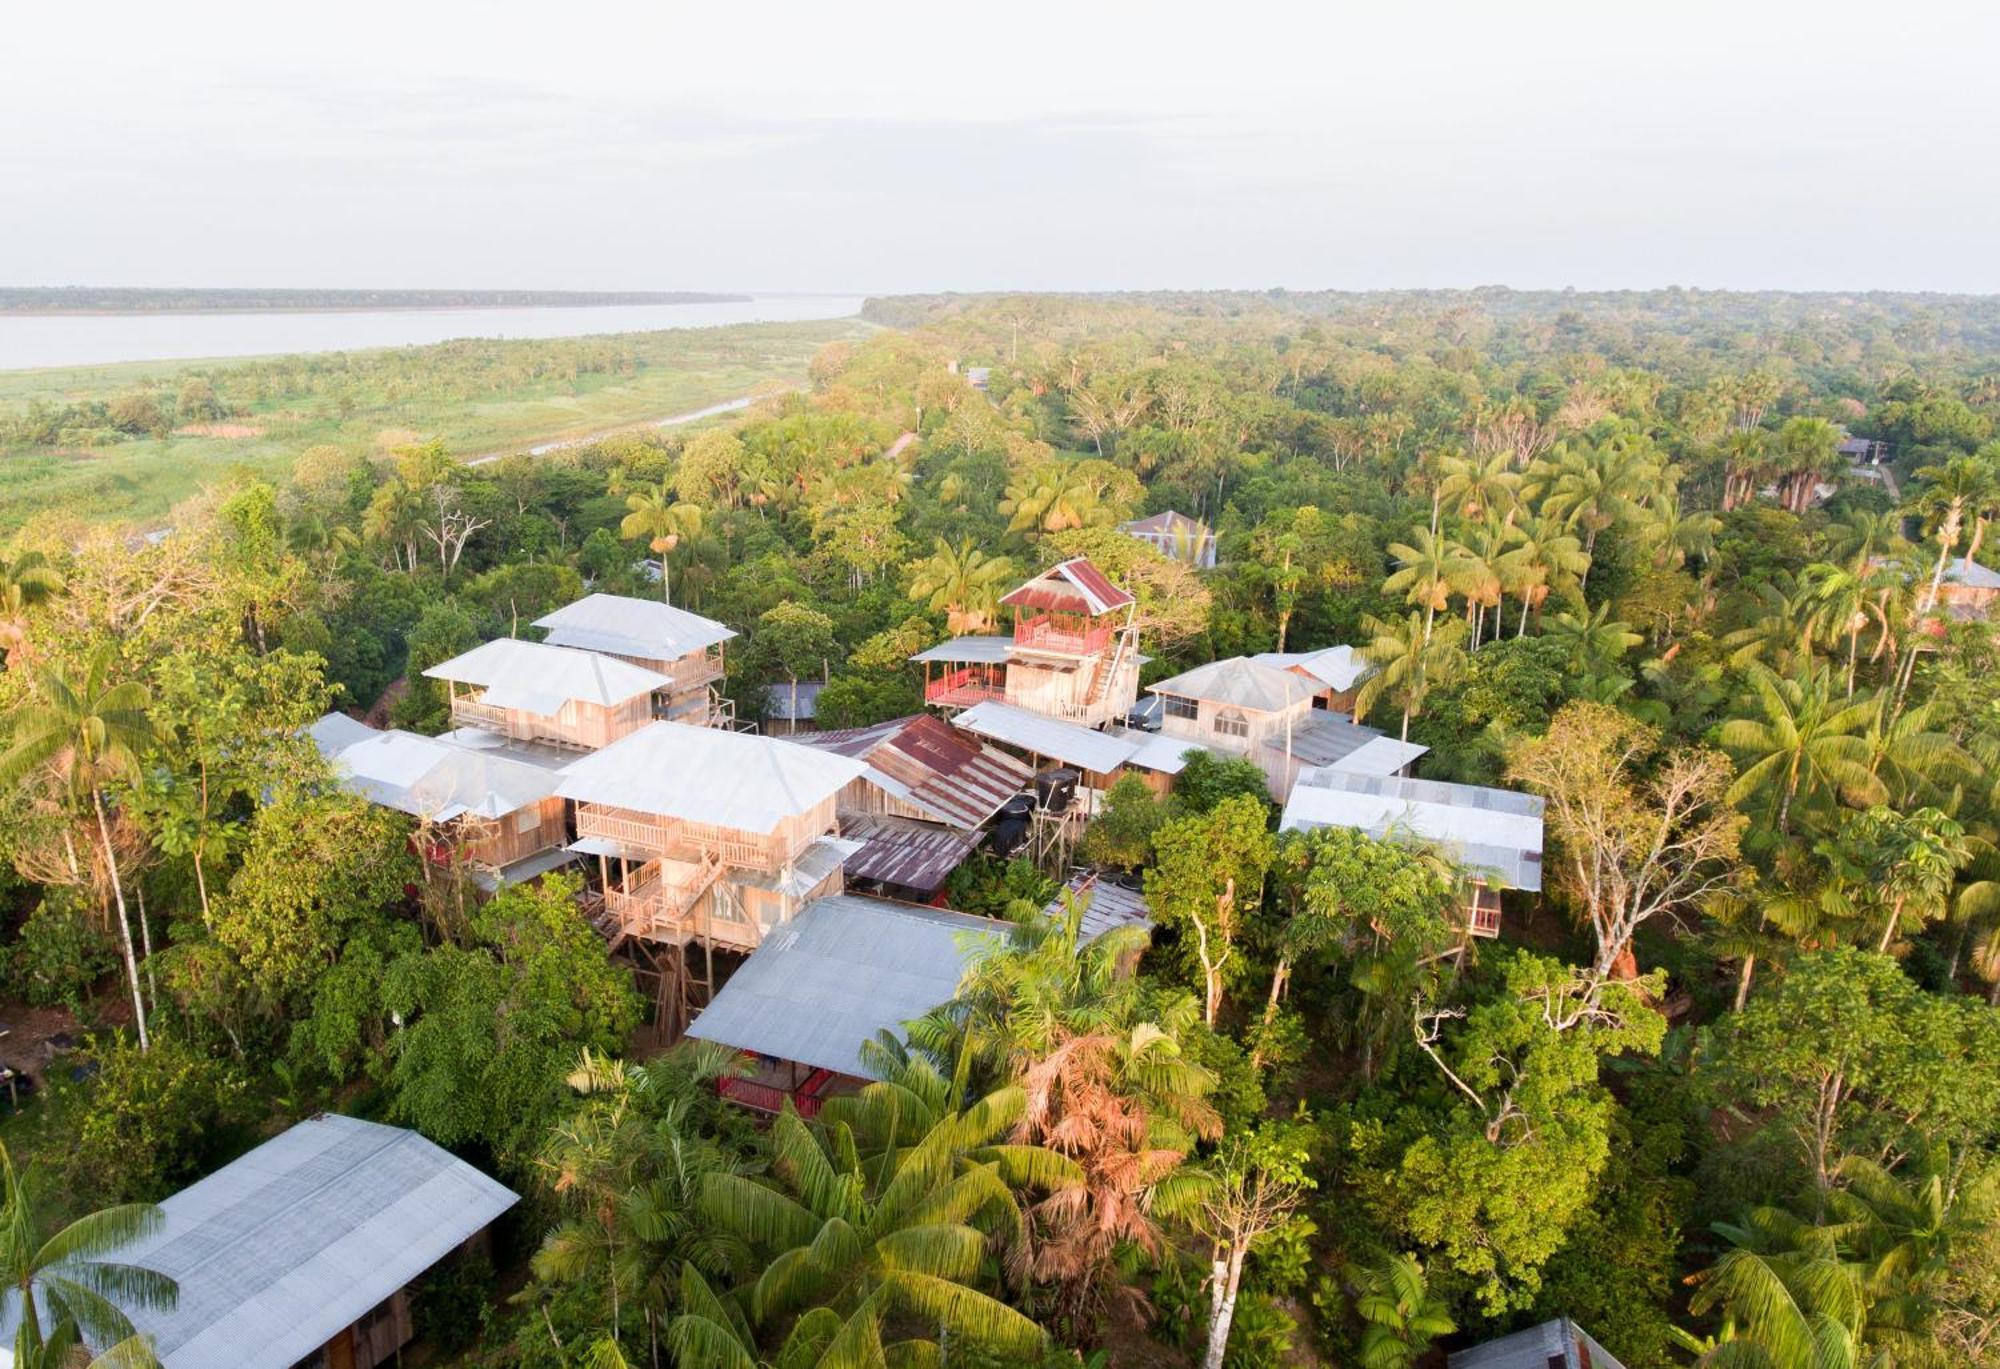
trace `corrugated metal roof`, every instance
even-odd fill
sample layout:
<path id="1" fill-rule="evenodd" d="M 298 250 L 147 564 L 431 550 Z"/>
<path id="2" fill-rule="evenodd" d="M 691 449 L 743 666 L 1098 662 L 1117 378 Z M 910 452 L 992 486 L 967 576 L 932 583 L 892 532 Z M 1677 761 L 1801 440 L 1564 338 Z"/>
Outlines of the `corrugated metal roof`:
<path id="1" fill-rule="evenodd" d="M 1331 768 L 1351 773 L 1384 776 L 1397 774 L 1429 751 L 1428 747 L 1386 736 L 1379 736 L 1365 742 L 1356 749 L 1329 763 Z"/>
<path id="2" fill-rule="evenodd" d="M 1129 760 L 1141 748 L 1131 740 L 1054 719 L 1004 703 L 984 701 L 955 715 L 950 725 L 1089 771 L 1106 774 Z"/>
<path id="3" fill-rule="evenodd" d="M 1566 1316 L 1448 1355 L 1448 1369 L 1624 1369 L 1620 1362 Z"/>
<path id="4" fill-rule="evenodd" d="M 1967 564 L 1963 557 L 1952 559 L 1947 565 L 1943 576 L 1946 581 L 1971 588 L 1992 589 L 2000 588 L 2000 573 L 1976 561 Z"/>
<path id="5" fill-rule="evenodd" d="M 910 659 L 916 662 L 1006 664 L 1013 638 L 1005 635 L 976 635 L 957 637 L 915 654 Z"/>
<path id="6" fill-rule="evenodd" d="M 1009 935 L 1009 924 L 961 913 L 855 895 L 839 895 L 815 900 L 791 921 L 774 930 L 717 993 L 689 1028 L 688 1036 L 852 1076 L 872 1077 L 860 1059 L 860 1045 L 885 1029 L 894 1030 L 950 999 L 974 954 Z"/>
<path id="7" fill-rule="evenodd" d="M 715 646 L 736 636 L 735 631 L 718 622 L 672 606 L 660 600 L 595 593 L 535 620 L 534 625 L 548 630 L 547 641 L 551 644 L 653 660 L 670 660 Z"/>
<path id="8" fill-rule="evenodd" d="M 817 698 L 826 685 L 824 681 L 802 681 L 795 684 L 789 681 L 768 684 L 765 690 L 766 707 L 765 714 L 767 718 L 780 721 L 812 721 L 816 716 Z"/>
<path id="9" fill-rule="evenodd" d="M 971 851 L 977 839 L 972 835 L 933 824 L 889 816 L 875 815 L 847 820 L 843 827 L 847 836 L 861 843 L 861 849 L 845 863 L 846 877 L 851 880 L 863 879 L 929 894 L 940 888 Z"/>
<path id="10" fill-rule="evenodd" d="M 133 1310 L 130 1320 L 150 1337 L 167 1369 L 289 1369 L 519 1201 L 516 1194 L 414 1132 L 343 1116 L 322 1115 L 299 1124 L 160 1204 L 165 1221 L 159 1232 L 119 1249 L 115 1259 L 166 1273 L 180 1284 L 177 1306 L 169 1312 Z"/>
<path id="11" fill-rule="evenodd" d="M 1098 615 L 1134 604 L 1134 596 L 1115 585 L 1085 557 L 1077 557 L 1057 564 L 1002 597 L 999 602 L 1005 605 Z"/>
<path id="12" fill-rule="evenodd" d="M 556 792 L 556 773 L 492 752 L 468 749 L 446 741 L 399 730 L 375 732 L 371 729 L 368 736 L 337 751 L 330 758 L 343 787 L 377 804 L 434 821 L 448 821 L 469 813 L 495 819 L 536 803 Z"/>
<path id="13" fill-rule="evenodd" d="M 1377 729 L 1353 723 L 1330 711 L 1313 711 L 1291 728 L 1291 754 L 1306 766 L 1335 766 L 1360 773 L 1391 774 L 1430 749 L 1421 745 L 1395 742 L 1385 750 L 1375 744 L 1391 740 Z M 1269 738 L 1266 744 L 1282 752 L 1286 743 L 1282 731 Z M 1404 757 L 1399 765 L 1385 764 L 1397 755 Z"/>
<path id="14" fill-rule="evenodd" d="M 665 687 L 672 683 L 667 676 L 596 652 L 502 637 L 424 671 L 425 677 L 487 687 L 487 702 L 550 716 L 562 702 L 571 700 L 609 706 Z"/>
<path id="15" fill-rule="evenodd" d="M 328 712 L 307 728 L 307 734 L 323 755 L 331 759 L 347 747 L 382 734 L 380 730 L 340 712 Z"/>
<path id="16" fill-rule="evenodd" d="M 1151 685 L 1150 691 L 1265 712 L 1277 712 L 1310 699 L 1317 691 L 1313 686 L 1290 672 L 1243 657 L 1232 657 L 1203 665 Z"/>
<path id="17" fill-rule="evenodd" d="M 851 759 L 819 751 L 786 740 L 660 720 L 566 767 L 557 791 L 562 797 L 750 832 L 769 833 L 787 818 L 802 814 L 866 772 L 866 766 Z"/>
<path id="18" fill-rule="evenodd" d="M 1339 692 L 1350 690 L 1375 667 L 1350 646 L 1337 645 L 1315 651 L 1303 652 L 1270 652 L 1254 654 L 1250 659 L 1266 665 L 1305 674 L 1329 689 Z"/>
<path id="19" fill-rule="evenodd" d="M 968 831 L 982 826 L 1000 807 L 1032 781 L 1032 772 L 1020 761 L 959 732 L 932 715 L 914 715 L 863 728 L 821 732 L 797 738 L 798 743 L 858 759 L 868 765 L 870 780 L 892 795 L 919 808 L 938 821 Z"/>
<path id="20" fill-rule="evenodd" d="M 1536 891 L 1542 889 L 1543 800 L 1537 796 L 1485 787 L 1412 779 L 1358 775 L 1325 768 L 1303 771 L 1286 804 L 1280 830 L 1303 830 L 1339 825 L 1382 837 L 1405 833 L 1438 844 L 1467 868 L 1491 873 L 1505 887 Z"/>
<path id="21" fill-rule="evenodd" d="M 1094 871 L 1080 871 L 1072 876 L 1060 893 L 1044 907 L 1045 914 L 1058 918 L 1066 916 L 1064 894 L 1087 899 L 1080 923 L 1080 939 L 1087 943 L 1115 927 L 1132 925 L 1150 928 L 1154 925 L 1143 892 L 1129 888 Z"/>
<path id="22" fill-rule="evenodd" d="M 1185 767 L 1188 752 L 1209 750 L 1200 743 L 1184 738 L 1139 729 L 1118 727 L 1107 729 L 1107 734 L 1133 744 L 1135 749 L 1126 764 L 1170 775 L 1178 775 Z"/>

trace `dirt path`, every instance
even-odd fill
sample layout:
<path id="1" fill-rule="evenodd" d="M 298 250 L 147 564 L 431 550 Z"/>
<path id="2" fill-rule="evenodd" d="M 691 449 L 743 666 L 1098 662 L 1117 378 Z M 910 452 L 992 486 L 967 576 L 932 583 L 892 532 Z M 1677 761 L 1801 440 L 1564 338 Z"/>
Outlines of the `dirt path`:
<path id="1" fill-rule="evenodd" d="M 696 410 L 663 418 L 609 428 L 580 436 L 549 441 L 526 448 L 527 455 L 540 456 L 557 451 L 587 445 L 621 433 L 676 426 L 746 409 L 760 398 L 770 397 L 765 394 L 741 396 Z M 518 452 L 521 448 L 511 448 L 505 451 L 490 452 L 467 459 L 466 464 L 473 466 L 486 465 Z"/>

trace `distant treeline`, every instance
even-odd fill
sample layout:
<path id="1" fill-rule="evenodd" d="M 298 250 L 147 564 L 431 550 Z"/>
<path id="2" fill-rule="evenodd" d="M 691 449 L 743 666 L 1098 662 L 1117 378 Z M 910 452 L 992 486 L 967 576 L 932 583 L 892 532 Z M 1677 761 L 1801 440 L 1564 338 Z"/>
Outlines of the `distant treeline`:
<path id="1" fill-rule="evenodd" d="M 577 307 L 742 302 L 752 298 L 748 295 L 673 291 L 438 290 L 134 288 L 63 286 L 59 287 L 0 287 L 0 312 L 26 313 L 247 311 L 252 310 L 324 310 L 533 307 Z"/>

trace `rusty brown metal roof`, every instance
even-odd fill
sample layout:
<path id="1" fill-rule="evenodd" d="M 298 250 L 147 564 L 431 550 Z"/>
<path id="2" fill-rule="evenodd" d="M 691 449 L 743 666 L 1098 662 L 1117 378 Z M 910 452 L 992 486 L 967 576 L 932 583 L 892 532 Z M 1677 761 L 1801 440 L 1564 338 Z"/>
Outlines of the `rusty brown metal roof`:
<path id="1" fill-rule="evenodd" d="M 1097 616 L 1135 603 L 1131 594 L 1115 585 L 1087 558 L 1078 557 L 1053 566 L 1001 598 L 999 603 L 1015 607 L 1027 607 Z"/>
<path id="2" fill-rule="evenodd" d="M 966 859 L 976 842 L 972 835 L 927 823 L 879 814 L 850 820 L 846 825 L 846 838 L 863 843 L 860 850 L 846 858 L 843 869 L 848 880 L 869 880 L 929 894 L 943 885 L 954 869 Z"/>
<path id="3" fill-rule="evenodd" d="M 869 779 L 890 794 L 913 805 L 939 821 L 967 832 L 983 826 L 1005 802 L 1028 786 L 1033 774 L 1024 763 L 955 729 L 926 713 L 866 727 L 823 732 L 792 738 L 795 742 L 858 760 L 869 767 Z"/>

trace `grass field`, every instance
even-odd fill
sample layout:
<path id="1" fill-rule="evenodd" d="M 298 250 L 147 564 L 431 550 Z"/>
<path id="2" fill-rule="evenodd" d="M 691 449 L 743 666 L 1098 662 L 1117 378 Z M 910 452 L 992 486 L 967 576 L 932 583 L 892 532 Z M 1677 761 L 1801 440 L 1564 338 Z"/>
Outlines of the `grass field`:
<path id="1" fill-rule="evenodd" d="M 48 370 L 0 372 L 0 411 L 19 411 L 38 401 L 56 406 L 153 388 L 169 396 L 189 376 L 205 376 L 233 411 L 219 435 L 180 435 L 0 450 L 0 532 L 49 509 L 76 512 L 96 522 L 158 519 L 175 503 L 236 468 L 279 478 L 303 448 L 327 442 L 370 453 L 415 439 L 439 438 L 461 456 L 513 451 L 696 410 L 771 386 L 804 383 L 809 357 L 829 342 L 874 332 L 873 325 L 847 319 L 561 339 L 465 343 L 287 359 L 145 362 Z M 591 347 L 615 349 L 623 364 L 607 371 L 538 365 Z"/>

